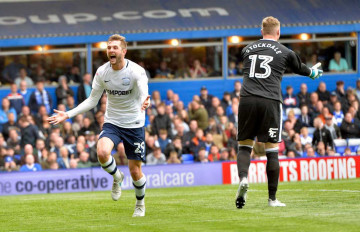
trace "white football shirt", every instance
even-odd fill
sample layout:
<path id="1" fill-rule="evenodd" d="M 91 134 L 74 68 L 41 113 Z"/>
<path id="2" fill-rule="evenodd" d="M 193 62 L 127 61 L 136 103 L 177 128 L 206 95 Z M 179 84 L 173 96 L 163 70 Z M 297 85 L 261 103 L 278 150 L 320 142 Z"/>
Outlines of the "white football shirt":
<path id="1" fill-rule="evenodd" d="M 136 128 L 143 127 L 145 122 L 145 112 L 140 110 L 143 103 L 148 95 L 148 79 L 144 69 L 137 64 L 125 58 L 125 66 L 120 70 L 113 70 L 109 61 L 100 67 L 99 67 L 95 75 L 92 85 L 92 90 L 89 98 L 84 101 L 75 108 L 67 112 L 68 116 L 71 118 L 78 114 L 88 111 L 96 106 L 104 90 L 106 91 L 107 99 L 105 117 L 105 123 L 110 123 L 117 126 L 125 128 Z"/>

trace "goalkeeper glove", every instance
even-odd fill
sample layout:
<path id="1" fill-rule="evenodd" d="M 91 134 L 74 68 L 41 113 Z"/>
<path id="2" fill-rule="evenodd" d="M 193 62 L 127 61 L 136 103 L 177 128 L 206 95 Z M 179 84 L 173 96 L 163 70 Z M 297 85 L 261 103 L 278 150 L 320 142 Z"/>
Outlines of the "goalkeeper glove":
<path id="1" fill-rule="evenodd" d="M 310 78 L 314 80 L 320 77 L 321 75 L 322 77 L 323 71 L 324 70 L 318 69 L 321 65 L 320 61 L 319 63 L 318 63 L 311 68 L 310 67 L 311 72 L 309 76 Z"/>

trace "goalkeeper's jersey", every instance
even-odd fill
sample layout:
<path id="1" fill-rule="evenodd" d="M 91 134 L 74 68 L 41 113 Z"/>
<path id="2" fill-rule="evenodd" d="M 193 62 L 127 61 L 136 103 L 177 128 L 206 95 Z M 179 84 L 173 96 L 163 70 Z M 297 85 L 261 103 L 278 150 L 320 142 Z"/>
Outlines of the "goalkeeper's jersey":
<path id="1" fill-rule="evenodd" d="M 253 95 L 271 99 L 277 100 L 282 102 L 281 81 L 284 73 L 288 67 L 296 74 L 307 76 L 310 75 L 311 71 L 306 65 L 302 63 L 298 55 L 294 52 L 276 41 L 272 40 L 261 39 L 248 45 L 242 49 L 241 57 L 244 67 L 244 74 L 243 85 L 241 89 L 241 97 L 252 96 Z"/>
<path id="2" fill-rule="evenodd" d="M 69 117 L 72 117 L 79 113 L 85 112 L 94 106 L 94 101 L 96 105 L 105 89 L 107 96 L 105 118 L 105 123 L 109 123 L 124 128 L 136 128 L 143 127 L 145 122 L 145 112 L 141 110 L 142 104 L 148 95 L 148 80 L 144 69 L 132 61 L 125 59 L 125 66 L 120 70 L 113 70 L 109 61 L 97 69 L 92 85 L 92 91 L 88 100 L 87 99 L 76 108 L 68 112 Z"/>

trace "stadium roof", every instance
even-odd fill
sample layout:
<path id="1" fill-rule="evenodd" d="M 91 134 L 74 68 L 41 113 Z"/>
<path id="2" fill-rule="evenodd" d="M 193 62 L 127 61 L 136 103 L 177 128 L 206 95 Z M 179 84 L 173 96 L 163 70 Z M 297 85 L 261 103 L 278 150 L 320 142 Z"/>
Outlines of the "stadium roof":
<path id="1" fill-rule="evenodd" d="M 263 17 L 271 15 L 277 17 L 282 22 L 282 34 L 290 34 L 303 32 L 314 33 L 341 32 L 360 31 L 360 0 L 253 0 L 249 1 L 245 0 L 209 0 L 205 1 L 195 0 L 178 0 L 174 1 L 164 0 L 105 0 L 101 1 L 95 0 L 0 0 L 0 46 L 15 46 L 39 44 L 58 44 L 95 42 L 106 39 L 107 35 L 115 33 L 126 34 L 129 41 L 150 40 L 176 38 L 188 38 L 217 37 L 233 35 L 260 35 L 259 25 Z"/>

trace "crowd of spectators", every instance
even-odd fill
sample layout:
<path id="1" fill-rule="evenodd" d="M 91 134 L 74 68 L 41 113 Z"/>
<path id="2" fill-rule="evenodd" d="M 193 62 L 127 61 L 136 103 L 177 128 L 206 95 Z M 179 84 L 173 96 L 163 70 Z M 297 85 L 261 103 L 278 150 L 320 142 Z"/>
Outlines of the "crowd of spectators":
<path id="1" fill-rule="evenodd" d="M 35 91 L 28 91 L 28 81 L 24 78 L 10 85 L 9 94 L 3 98 L 0 113 L 0 169 L 4 171 L 34 171 L 48 169 L 58 169 L 79 168 L 99 166 L 96 154 L 96 143 L 104 121 L 104 115 L 106 108 L 106 94 L 103 95 L 96 109 L 77 116 L 59 125 L 54 126 L 49 124 L 46 120 L 51 113 L 51 109 L 56 108 L 65 111 L 76 107 L 74 98 L 75 93 L 80 102 L 89 97 L 91 90 L 91 74 L 84 74 L 76 93 L 68 85 L 69 78 L 61 75 L 58 79 L 58 85 L 56 89 L 56 102 L 44 87 L 44 79 L 38 78 L 35 83 Z M 171 90 L 166 91 L 166 96 L 160 96 L 160 91 L 152 91 L 151 106 L 146 112 L 146 145 L 146 165 L 176 163 L 181 163 L 184 154 L 195 162 L 236 161 L 238 145 L 236 138 L 237 134 L 238 106 L 240 97 L 241 81 L 234 81 L 234 89 L 230 92 L 224 92 L 220 98 L 211 94 L 205 86 L 201 87 L 198 95 L 194 95 L 191 102 L 185 105 L 180 96 Z M 326 87 L 325 83 L 321 82 L 315 92 L 309 93 L 306 84 L 302 84 L 299 90 L 296 94 L 292 86 L 288 86 L 284 95 L 284 114 L 282 138 L 280 145 L 280 154 L 289 158 L 301 157 L 331 156 L 336 155 L 334 139 L 360 138 L 360 115 L 359 111 L 360 87 L 360 81 L 356 81 L 356 87 L 345 90 L 343 81 L 338 81 L 336 89 L 330 92 Z M 112 152 L 118 165 L 128 165 L 123 144 L 120 143 Z M 252 158 L 257 160 L 263 150 L 261 143 L 256 143 Z M 202 72 L 200 67 L 196 72 Z"/>

